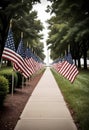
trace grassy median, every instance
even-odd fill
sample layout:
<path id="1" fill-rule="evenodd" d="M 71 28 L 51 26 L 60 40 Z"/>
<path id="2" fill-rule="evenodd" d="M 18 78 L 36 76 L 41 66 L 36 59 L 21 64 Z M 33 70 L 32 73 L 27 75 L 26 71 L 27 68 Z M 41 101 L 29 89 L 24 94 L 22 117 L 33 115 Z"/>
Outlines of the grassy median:
<path id="1" fill-rule="evenodd" d="M 86 71 L 82 70 L 80 71 L 75 80 L 73 84 L 72 84 L 66 79 L 59 74 L 57 73 L 53 70 L 52 71 L 52 72 L 58 84 L 59 88 L 60 88 L 66 102 L 67 102 L 72 114 L 75 121 L 78 127 L 78 130 L 89 130 L 89 70 Z"/>

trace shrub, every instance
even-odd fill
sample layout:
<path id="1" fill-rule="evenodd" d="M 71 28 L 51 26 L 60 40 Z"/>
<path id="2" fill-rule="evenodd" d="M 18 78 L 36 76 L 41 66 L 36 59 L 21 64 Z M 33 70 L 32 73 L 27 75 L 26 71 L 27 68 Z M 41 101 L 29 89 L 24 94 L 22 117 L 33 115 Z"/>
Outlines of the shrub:
<path id="1" fill-rule="evenodd" d="M 0 106 L 2 106 L 8 92 L 9 87 L 7 86 L 9 86 L 8 81 L 4 76 L 0 76 Z"/>
<path id="2" fill-rule="evenodd" d="M 16 73 L 18 77 L 17 88 L 21 88 L 22 82 L 22 75 L 18 72 L 16 72 Z"/>
<path id="3" fill-rule="evenodd" d="M 8 79 L 9 83 L 9 93 L 11 93 L 12 89 L 12 72 L 14 75 L 14 88 L 17 86 L 18 78 L 17 74 L 15 72 L 14 73 L 12 69 L 6 69 L 1 71 L 0 70 L 0 74 L 3 76 L 7 79 Z"/>
<path id="4" fill-rule="evenodd" d="M 16 73 L 18 77 L 17 89 L 18 88 L 22 88 L 23 77 L 21 73 L 17 72 Z M 26 79 L 25 77 L 24 80 L 24 84 L 25 86 Z"/>

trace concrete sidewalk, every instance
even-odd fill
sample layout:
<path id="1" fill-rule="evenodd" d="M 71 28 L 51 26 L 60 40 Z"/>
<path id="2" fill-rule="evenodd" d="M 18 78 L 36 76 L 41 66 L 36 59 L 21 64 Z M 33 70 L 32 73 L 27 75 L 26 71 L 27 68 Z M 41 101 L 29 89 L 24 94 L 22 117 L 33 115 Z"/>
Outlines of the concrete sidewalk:
<path id="1" fill-rule="evenodd" d="M 77 129 L 75 125 L 68 109 L 62 95 L 54 78 L 49 68 L 47 68 L 41 79 L 34 90 L 25 107 L 20 117 L 20 119 L 17 124 L 14 130 L 77 130 Z"/>

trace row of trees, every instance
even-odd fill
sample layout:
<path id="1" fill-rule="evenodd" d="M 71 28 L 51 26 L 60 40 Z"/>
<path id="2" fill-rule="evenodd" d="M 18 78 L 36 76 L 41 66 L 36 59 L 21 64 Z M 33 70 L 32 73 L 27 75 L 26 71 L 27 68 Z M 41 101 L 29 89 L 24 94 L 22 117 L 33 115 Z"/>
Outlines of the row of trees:
<path id="1" fill-rule="evenodd" d="M 13 22 L 12 30 L 14 34 L 15 43 L 16 47 L 17 48 L 20 41 L 20 36 L 22 31 L 24 34 L 24 42 L 26 45 L 28 40 L 28 43 L 32 49 L 36 54 L 37 55 L 43 60 L 45 57 L 45 55 L 43 53 L 43 44 L 40 40 L 44 36 L 39 32 L 44 28 L 40 20 L 37 19 L 37 13 L 36 11 L 32 11 L 33 8 L 32 8 L 34 4 L 36 4 L 41 1 L 39 0 L 0 0 L 0 61 L 1 59 L 2 53 L 5 43 L 9 27 L 10 22 L 11 18 Z"/>
<path id="2" fill-rule="evenodd" d="M 54 14 L 52 18 L 47 21 L 49 25 L 49 31 L 50 29 L 49 36 L 47 42 L 48 45 L 51 50 L 51 57 L 53 60 L 59 57 L 59 56 L 63 56 L 65 53 L 65 49 L 67 53 L 68 51 L 68 45 L 70 45 L 70 49 L 72 56 L 76 64 L 76 60 L 78 60 L 78 67 L 81 67 L 80 60 L 81 57 L 85 58 L 84 59 L 84 67 L 86 70 L 87 66 L 87 57 L 89 57 L 88 50 L 89 52 L 89 1 L 87 0 L 73 0 L 75 1 L 67 0 L 49 0 L 52 2 L 51 6 L 48 6 L 47 11 Z"/>

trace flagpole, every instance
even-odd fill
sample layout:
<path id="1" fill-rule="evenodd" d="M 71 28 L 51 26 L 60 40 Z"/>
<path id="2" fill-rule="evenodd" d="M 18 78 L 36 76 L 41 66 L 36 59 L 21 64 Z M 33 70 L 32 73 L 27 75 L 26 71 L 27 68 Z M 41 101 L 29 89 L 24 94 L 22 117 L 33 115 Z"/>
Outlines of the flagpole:
<path id="1" fill-rule="evenodd" d="M 10 21 L 10 30 L 12 27 L 12 18 Z"/>
<path id="2" fill-rule="evenodd" d="M 29 43 L 28 47 L 31 48 L 32 52 L 33 51 L 33 47 L 32 49 Z M 30 76 L 29 80 L 31 81 L 32 76 Z"/>
<path id="3" fill-rule="evenodd" d="M 27 47 L 29 47 L 28 40 L 27 42 Z M 28 82 L 30 78 L 29 76 L 28 80 Z"/>
<path id="4" fill-rule="evenodd" d="M 11 93 L 13 97 L 14 89 L 14 69 L 12 72 L 12 90 Z M 12 18 L 10 21 L 10 30 L 12 27 Z"/>
<path id="5" fill-rule="evenodd" d="M 70 44 L 68 44 L 68 54 L 70 51 Z"/>
<path id="6" fill-rule="evenodd" d="M 66 49 L 65 51 L 65 56 L 66 54 Z"/>
<path id="7" fill-rule="evenodd" d="M 22 76 L 22 90 L 24 86 L 24 76 Z"/>
<path id="8" fill-rule="evenodd" d="M 24 86 L 24 76 L 22 76 L 22 90 Z M 21 32 L 21 39 L 23 39 L 23 32 Z"/>
<path id="9" fill-rule="evenodd" d="M 14 89 L 14 69 L 12 72 L 12 95 L 13 97 Z"/>
<path id="10" fill-rule="evenodd" d="M 27 48 L 29 45 L 28 44 L 28 40 L 27 43 Z"/>
<path id="11" fill-rule="evenodd" d="M 21 32 L 21 37 L 23 40 L 23 32 Z"/>

